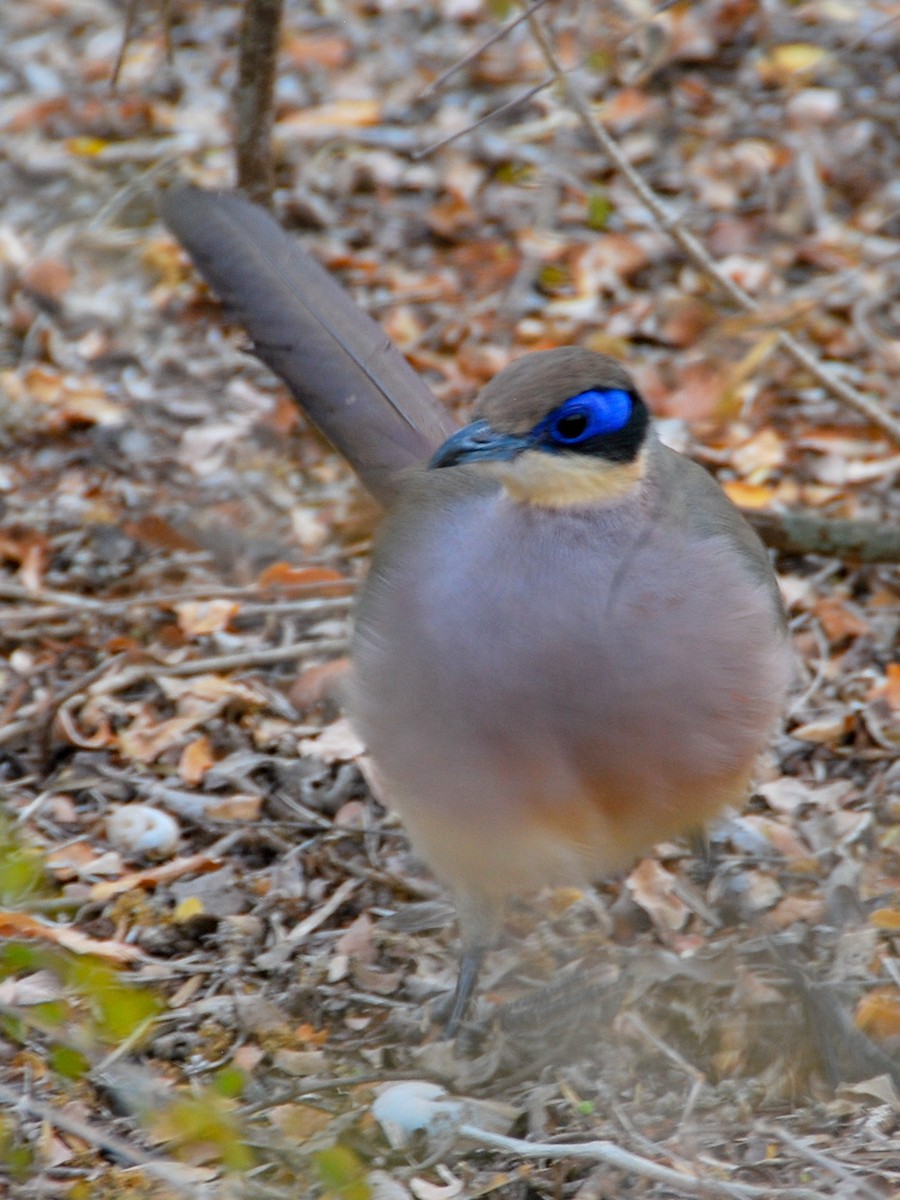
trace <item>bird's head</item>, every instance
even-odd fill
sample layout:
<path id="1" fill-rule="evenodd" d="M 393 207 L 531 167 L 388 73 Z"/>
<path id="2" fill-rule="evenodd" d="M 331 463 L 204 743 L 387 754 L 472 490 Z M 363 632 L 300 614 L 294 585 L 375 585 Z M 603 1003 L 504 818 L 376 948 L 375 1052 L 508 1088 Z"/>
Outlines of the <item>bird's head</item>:
<path id="1" fill-rule="evenodd" d="M 585 348 L 571 347 L 534 353 L 513 362 L 483 389 L 476 404 L 474 421 L 449 437 L 430 462 L 431 469 L 470 463 L 492 473 L 516 501 L 546 507 L 573 507 L 611 500 L 631 492 L 644 473 L 649 414 L 630 376 L 618 362 Z"/>

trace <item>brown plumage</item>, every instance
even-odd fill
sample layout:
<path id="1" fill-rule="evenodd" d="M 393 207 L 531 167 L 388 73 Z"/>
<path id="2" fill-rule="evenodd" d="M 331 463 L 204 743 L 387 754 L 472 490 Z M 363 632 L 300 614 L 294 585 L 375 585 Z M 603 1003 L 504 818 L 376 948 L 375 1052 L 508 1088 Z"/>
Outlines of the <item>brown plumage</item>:
<path id="1" fill-rule="evenodd" d="M 386 801 L 397 808 L 419 852 L 456 893 L 465 954 L 451 1026 L 463 1018 L 482 953 L 494 936 L 505 896 L 549 882 L 584 880 L 621 866 L 659 840 L 694 829 L 725 804 L 738 801 L 784 699 L 790 664 L 780 600 L 766 552 L 741 516 L 703 469 L 659 443 L 629 374 L 620 364 L 584 349 L 569 348 L 530 355 L 513 363 L 483 390 L 473 423 L 439 448 L 445 428 L 430 399 L 418 418 L 421 390 L 404 393 L 405 415 L 397 417 L 380 386 L 353 384 L 353 410 L 364 415 L 358 428 L 345 422 L 335 440 L 351 462 L 375 463 L 393 504 L 358 608 L 348 709 L 369 747 Z M 281 290 L 304 297 L 302 307 L 279 300 L 281 374 L 287 341 L 315 360 L 322 324 L 307 317 L 337 285 L 317 273 L 310 292 L 310 265 L 273 222 L 242 200 L 188 191 L 169 194 L 163 211 L 218 291 L 228 295 L 267 360 L 268 328 L 258 303 L 276 263 Z M 331 430 L 349 391 L 320 370 L 301 398 L 313 417 Z M 341 357 L 373 336 L 366 317 L 340 307 Z M 407 422 L 412 411 L 414 453 L 397 453 L 398 437 L 373 444 L 378 426 Z M 435 454 L 430 468 L 415 467 L 420 436 Z M 250 257 L 234 254 L 235 232 L 253 245 Z M 603 425 L 597 437 L 585 425 L 596 418 Z"/>

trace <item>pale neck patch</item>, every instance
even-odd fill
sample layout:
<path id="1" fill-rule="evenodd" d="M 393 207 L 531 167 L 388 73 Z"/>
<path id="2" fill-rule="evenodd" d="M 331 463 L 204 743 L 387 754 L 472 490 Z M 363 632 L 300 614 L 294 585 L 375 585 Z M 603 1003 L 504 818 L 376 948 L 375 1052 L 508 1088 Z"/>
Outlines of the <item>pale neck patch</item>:
<path id="1" fill-rule="evenodd" d="M 515 502 L 556 509 L 573 508 L 613 502 L 630 495 L 646 473 L 646 446 L 634 461 L 626 463 L 613 463 L 598 457 L 569 453 L 555 454 L 529 449 L 510 462 L 484 463 L 483 467 L 501 482 L 506 492 Z"/>

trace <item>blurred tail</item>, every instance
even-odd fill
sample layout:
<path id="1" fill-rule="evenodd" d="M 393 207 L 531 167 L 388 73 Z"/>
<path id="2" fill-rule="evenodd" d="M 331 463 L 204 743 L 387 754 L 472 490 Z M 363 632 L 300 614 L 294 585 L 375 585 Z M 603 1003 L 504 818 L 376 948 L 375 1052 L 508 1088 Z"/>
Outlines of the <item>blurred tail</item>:
<path id="1" fill-rule="evenodd" d="M 166 192 L 160 203 L 163 220 L 190 255 L 201 274 L 252 338 L 256 354 L 282 379 L 313 422 L 356 471 L 369 491 L 382 503 L 389 503 L 401 488 L 404 470 L 427 461 L 456 425 L 385 334 L 264 209 L 235 194 L 180 185 Z"/>

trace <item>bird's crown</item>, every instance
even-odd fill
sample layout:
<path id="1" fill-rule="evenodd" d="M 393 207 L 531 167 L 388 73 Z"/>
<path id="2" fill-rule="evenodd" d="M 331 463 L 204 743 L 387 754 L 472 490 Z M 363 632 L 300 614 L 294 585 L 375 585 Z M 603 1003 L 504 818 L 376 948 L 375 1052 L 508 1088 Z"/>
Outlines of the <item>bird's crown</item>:
<path id="1" fill-rule="evenodd" d="M 578 346 L 547 351 L 536 352 L 513 362 L 483 389 L 475 406 L 474 421 L 449 438 L 432 459 L 431 467 L 445 467 L 460 464 L 482 464 L 498 477 L 512 498 L 528 503 L 559 508 L 609 500 L 631 491 L 644 473 L 644 450 L 650 417 L 630 375 L 617 361 Z"/>

